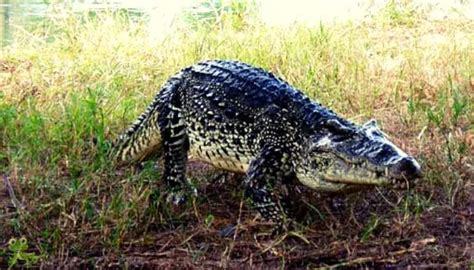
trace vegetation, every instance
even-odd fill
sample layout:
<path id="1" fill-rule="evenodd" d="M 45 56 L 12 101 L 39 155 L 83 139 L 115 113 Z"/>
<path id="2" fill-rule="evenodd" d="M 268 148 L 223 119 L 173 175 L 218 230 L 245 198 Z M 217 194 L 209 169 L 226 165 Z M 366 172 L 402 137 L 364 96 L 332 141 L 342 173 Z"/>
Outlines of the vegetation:
<path id="1" fill-rule="evenodd" d="M 193 23 L 179 26 L 171 33 L 153 42 L 149 39 L 145 22 L 121 13 L 96 13 L 92 16 L 67 16 L 49 21 L 33 32 L 20 37 L 0 53 L 0 179 L 0 268 L 17 265 L 112 266 L 177 266 L 236 267 L 240 265 L 291 267 L 422 265 L 434 267 L 472 267 L 473 230 L 474 128 L 473 102 L 474 94 L 473 21 L 448 19 L 441 21 L 430 20 L 414 9 L 391 2 L 384 11 L 364 21 L 312 26 L 297 24 L 286 27 L 270 27 L 259 22 L 240 1 L 233 1 L 234 9 L 227 7 L 204 17 L 205 24 L 195 23 L 202 17 L 186 18 Z M 190 176 L 199 183 L 200 196 L 177 209 L 163 200 L 165 190 L 160 180 L 160 170 L 151 160 L 138 168 L 113 169 L 106 155 L 110 141 L 141 113 L 168 77 L 180 69 L 197 61 L 212 58 L 236 59 L 269 69 L 322 103 L 358 123 L 374 117 L 396 143 L 419 159 L 425 173 L 424 180 L 409 192 L 380 189 L 346 195 L 325 195 L 305 190 L 300 202 L 306 209 L 301 214 L 301 226 L 290 232 L 274 237 L 269 236 L 271 225 L 259 219 L 244 201 L 238 181 L 229 180 L 227 184 L 208 183 L 220 173 L 201 164 L 190 164 Z"/>

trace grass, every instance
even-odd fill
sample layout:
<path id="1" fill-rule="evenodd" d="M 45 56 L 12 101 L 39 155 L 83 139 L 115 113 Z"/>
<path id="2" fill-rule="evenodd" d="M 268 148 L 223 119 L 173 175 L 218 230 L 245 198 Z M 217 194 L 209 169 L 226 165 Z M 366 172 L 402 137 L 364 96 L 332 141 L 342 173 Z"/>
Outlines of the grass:
<path id="1" fill-rule="evenodd" d="M 132 266 L 236 267 L 242 264 L 268 267 L 385 266 L 428 265 L 432 267 L 472 267 L 472 221 L 474 124 L 473 107 L 474 93 L 473 22 L 468 20 L 433 21 L 412 9 L 391 3 L 382 12 L 360 23 L 350 22 L 328 25 L 308 26 L 297 24 L 286 27 L 267 26 L 245 16 L 247 10 L 238 5 L 240 12 L 223 13 L 214 21 L 207 19 L 205 24 L 193 23 L 177 26 L 173 32 L 154 42 L 148 40 L 145 23 L 128 17 L 124 12 L 65 17 L 51 21 L 35 31 L 20 37 L 0 54 L 0 173 L 4 186 L 0 185 L 0 267 L 11 265 L 111 266 L 117 264 Z M 302 201 L 301 227 L 296 231 L 273 238 L 268 236 L 270 225 L 259 219 L 244 203 L 239 183 L 232 181 L 224 185 L 205 183 L 217 173 L 201 164 L 191 164 L 191 175 L 199 184 L 200 196 L 177 209 L 166 203 L 158 171 L 152 161 L 140 168 L 113 169 L 107 157 L 108 143 L 141 113 L 168 77 L 178 70 L 199 60 L 213 58 L 236 59 L 269 69 L 320 102 L 358 123 L 375 117 L 395 143 L 418 158 L 425 170 L 425 179 L 411 191 L 374 190 L 355 194 L 332 196 L 305 191 Z M 231 224 L 239 224 L 238 229 L 229 236 L 224 234 Z M 22 241 L 21 249 L 12 249 L 10 244 Z"/>

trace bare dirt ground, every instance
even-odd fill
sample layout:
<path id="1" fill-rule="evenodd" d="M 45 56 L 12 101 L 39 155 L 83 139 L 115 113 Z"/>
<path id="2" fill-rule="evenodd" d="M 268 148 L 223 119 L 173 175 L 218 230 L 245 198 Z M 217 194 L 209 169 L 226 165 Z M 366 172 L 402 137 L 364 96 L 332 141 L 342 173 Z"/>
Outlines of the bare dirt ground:
<path id="1" fill-rule="evenodd" d="M 471 268 L 474 254 L 474 230 L 472 224 L 474 213 L 474 189 L 459 190 L 456 206 L 432 205 L 416 214 L 416 206 L 403 200 L 409 191 L 374 190 L 343 195 L 322 195 L 303 189 L 299 199 L 293 207 L 297 219 L 302 222 L 299 229 L 273 236 L 269 234 L 272 225 L 261 220 L 247 207 L 242 198 L 238 176 L 228 178 L 226 184 L 206 184 L 200 187 L 200 194 L 206 201 L 194 202 L 192 208 L 175 225 L 163 226 L 159 224 L 154 228 L 147 228 L 147 233 L 136 239 L 131 239 L 119 249 L 105 249 L 91 238 L 89 251 L 85 254 L 73 254 L 70 250 L 44 262 L 43 266 L 74 269 L 95 267 L 102 268 L 165 269 L 232 268 L 275 268 L 304 269 L 310 267 L 334 267 L 347 268 L 360 267 L 396 269 L 410 266 L 427 269 L 440 268 Z M 414 188 L 420 199 L 428 199 L 438 202 L 446 201 L 443 190 L 429 190 L 422 186 Z M 206 171 L 206 166 L 193 165 L 199 174 Z M 212 213 L 214 219 L 206 225 L 206 213 Z M 174 211 L 183 211 L 177 207 Z M 3 268 L 6 262 L 0 262 Z"/>

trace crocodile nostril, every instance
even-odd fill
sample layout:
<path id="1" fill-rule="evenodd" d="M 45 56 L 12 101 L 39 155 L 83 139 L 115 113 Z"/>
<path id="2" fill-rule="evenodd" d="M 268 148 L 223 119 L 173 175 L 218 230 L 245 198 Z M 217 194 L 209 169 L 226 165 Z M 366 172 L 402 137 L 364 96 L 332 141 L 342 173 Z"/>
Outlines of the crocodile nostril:
<path id="1" fill-rule="evenodd" d="M 403 178 L 409 180 L 411 180 L 422 177 L 422 174 L 420 166 L 412 157 L 405 157 L 393 165 L 390 169 L 392 176 L 398 178 Z"/>

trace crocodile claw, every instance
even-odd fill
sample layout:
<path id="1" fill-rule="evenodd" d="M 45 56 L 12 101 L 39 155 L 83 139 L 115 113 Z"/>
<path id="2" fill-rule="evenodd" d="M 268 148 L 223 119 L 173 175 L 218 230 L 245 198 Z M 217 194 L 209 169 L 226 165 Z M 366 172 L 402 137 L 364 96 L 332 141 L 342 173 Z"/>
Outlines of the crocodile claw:
<path id="1" fill-rule="evenodd" d="M 186 192 L 185 190 L 173 191 L 170 192 L 167 197 L 166 200 L 167 203 L 172 203 L 177 206 L 182 204 L 186 202 L 188 198 L 188 194 L 191 193 L 192 196 L 196 197 L 197 195 L 197 191 L 194 187 L 193 189 L 192 187 L 191 192 Z"/>
<path id="2" fill-rule="evenodd" d="M 270 231 L 270 235 L 271 237 L 275 237 L 283 234 L 289 231 L 289 225 L 285 223 L 276 223 L 274 228 Z"/>
<path id="3" fill-rule="evenodd" d="M 235 225 L 230 224 L 219 230 L 219 235 L 223 238 L 228 238 L 234 235 L 236 231 L 237 226 Z"/>
<path id="4" fill-rule="evenodd" d="M 186 201 L 186 197 L 184 193 L 185 192 L 180 191 L 178 192 L 172 192 L 167 196 L 166 201 L 168 203 L 172 203 L 177 206 L 185 202 Z"/>

